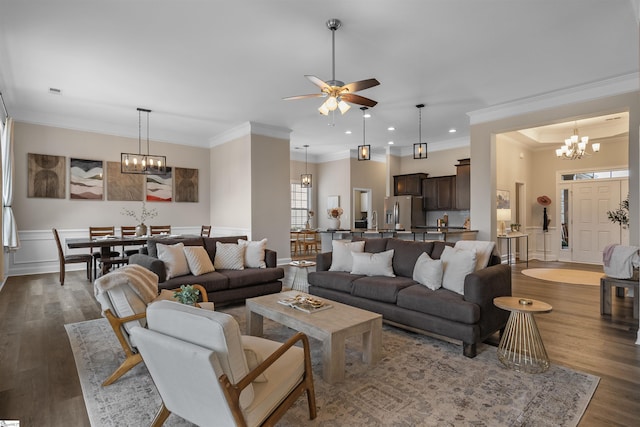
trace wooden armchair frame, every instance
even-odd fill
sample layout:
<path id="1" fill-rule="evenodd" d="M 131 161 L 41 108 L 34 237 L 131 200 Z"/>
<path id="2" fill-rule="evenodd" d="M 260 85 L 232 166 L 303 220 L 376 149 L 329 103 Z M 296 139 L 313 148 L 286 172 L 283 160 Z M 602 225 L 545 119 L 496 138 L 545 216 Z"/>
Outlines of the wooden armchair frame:
<path id="1" fill-rule="evenodd" d="M 302 342 L 304 353 L 304 363 L 305 367 L 302 381 L 298 384 L 278 406 L 265 420 L 261 426 L 274 426 L 277 422 L 302 394 L 306 392 L 309 410 L 309 416 L 311 420 L 315 419 L 317 414 L 309 343 L 308 338 L 304 333 L 298 332 L 283 344 L 257 367 L 251 371 L 236 384 L 232 384 L 224 373 L 218 378 L 236 423 L 237 427 L 247 427 L 240 405 L 240 393 L 248 386 L 261 374 L 281 357 L 284 353 L 298 342 Z M 161 427 L 171 413 L 163 403 L 152 423 L 152 427 Z"/>
<path id="2" fill-rule="evenodd" d="M 141 355 L 133 349 L 125 337 L 126 331 L 123 325 L 132 321 L 144 319 L 146 316 L 146 312 L 124 317 L 119 317 L 108 308 L 102 314 L 109 322 L 125 354 L 125 359 L 120 365 L 102 384 L 103 387 L 113 383 L 130 370 L 142 361 Z M 209 302 L 207 292 L 203 286 L 196 284 L 194 287 L 199 290 L 202 298 L 202 302 Z M 180 288 L 171 291 L 180 291 Z"/>

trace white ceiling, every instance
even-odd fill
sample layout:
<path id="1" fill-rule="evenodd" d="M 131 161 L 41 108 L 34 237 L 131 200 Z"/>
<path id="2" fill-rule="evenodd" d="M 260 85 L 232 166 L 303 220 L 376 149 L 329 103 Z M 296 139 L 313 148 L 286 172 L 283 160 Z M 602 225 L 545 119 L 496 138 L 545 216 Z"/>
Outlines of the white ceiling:
<path id="1" fill-rule="evenodd" d="M 379 102 L 366 125 L 367 142 L 380 154 L 392 139 L 396 146 L 409 146 L 418 140 L 418 113 L 415 104 L 424 103 L 422 130 L 423 140 L 454 145 L 469 138 L 469 119 L 466 113 L 502 103 L 634 73 L 639 71 L 638 0 L 454 0 L 326 0 L 322 1 L 272 0 L 205 1 L 133 0 L 90 1 L 82 0 L 0 0 L 0 88 L 11 115 L 17 120 L 136 137 L 138 133 L 137 107 L 151 108 L 151 139 L 208 147 L 217 136 L 248 121 L 291 129 L 291 148 L 308 144 L 310 157 L 354 148 L 362 142 L 362 116 L 356 105 L 345 116 L 323 117 L 316 111 L 322 99 L 283 101 L 283 97 L 316 92 L 316 88 L 303 76 L 310 73 L 328 81 L 331 77 L 331 33 L 324 24 L 330 18 L 339 18 L 344 24 L 336 33 L 336 79 L 348 82 L 376 77 L 382 85 L 359 93 Z M 60 95 L 49 94 L 49 87 L 62 90 Z"/>

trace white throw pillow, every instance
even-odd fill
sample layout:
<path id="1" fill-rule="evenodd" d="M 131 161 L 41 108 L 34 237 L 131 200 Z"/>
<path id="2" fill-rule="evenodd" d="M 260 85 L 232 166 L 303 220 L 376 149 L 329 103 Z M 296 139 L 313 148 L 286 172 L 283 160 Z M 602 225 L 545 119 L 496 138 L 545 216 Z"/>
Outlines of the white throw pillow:
<path id="1" fill-rule="evenodd" d="M 267 237 L 259 241 L 249 241 L 241 239 L 238 240 L 238 244 L 245 247 L 244 266 L 250 268 L 266 268 L 265 257 L 265 253 L 267 242 Z"/>
<path id="2" fill-rule="evenodd" d="M 190 270 L 193 275 L 197 276 L 214 271 L 216 270 L 205 248 L 201 246 L 185 246 L 183 250 Z"/>
<path id="3" fill-rule="evenodd" d="M 467 275 L 474 272 L 476 263 L 476 254 L 475 250 L 466 250 L 453 248 L 446 246 L 440 258 L 443 265 L 443 280 L 442 287 L 460 294 L 464 296 L 464 280 Z"/>
<path id="4" fill-rule="evenodd" d="M 245 247 L 237 244 L 216 242 L 216 252 L 214 260 L 214 268 L 217 270 L 221 269 L 238 270 L 244 270 L 244 257 Z"/>
<path id="5" fill-rule="evenodd" d="M 394 250 L 393 249 L 379 253 L 356 252 L 352 252 L 353 264 L 351 274 L 360 274 L 370 276 L 378 276 L 395 277 L 392 265 Z"/>
<path id="6" fill-rule="evenodd" d="M 419 256 L 414 267 L 413 276 L 413 280 L 414 280 L 432 290 L 436 290 L 442 287 L 443 273 L 443 265 L 440 259 L 435 260 L 430 258 L 430 256 L 425 252 Z"/>
<path id="7" fill-rule="evenodd" d="M 171 279 L 171 278 L 185 275 L 190 273 L 189 266 L 184 253 L 184 243 L 177 243 L 173 245 L 167 245 L 159 243 L 157 245 L 158 258 L 163 261 L 165 266 L 167 279 Z"/>
<path id="8" fill-rule="evenodd" d="M 347 242 L 336 240 L 332 240 L 332 263 L 328 271 L 338 271 L 351 272 L 353 264 L 352 252 L 363 252 L 365 243 L 364 241 L 352 242 Z"/>
<path id="9" fill-rule="evenodd" d="M 455 243 L 455 248 L 470 250 L 475 250 L 477 259 L 475 269 L 477 271 L 487 267 L 489 263 L 491 256 L 494 251 L 495 247 L 495 242 L 489 241 L 461 240 Z"/>

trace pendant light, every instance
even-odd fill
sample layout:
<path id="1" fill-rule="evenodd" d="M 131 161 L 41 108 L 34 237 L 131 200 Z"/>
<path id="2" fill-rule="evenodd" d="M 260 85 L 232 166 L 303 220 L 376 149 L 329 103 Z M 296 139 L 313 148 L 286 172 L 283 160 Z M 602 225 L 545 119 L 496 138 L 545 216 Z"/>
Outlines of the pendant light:
<path id="1" fill-rule="evenodd" d="M 427 148 L 427 143 L 422 141 L 421 133 L 422 123 L 421 112 L 425 105 L 423 104 L 419 104 L 415 106 L 419 109 L 419 139 L 418 143 L 413 144 L 413 159 L 425 159 L 428 157 Z"/>
<path id="2" fill-rule="evenodd" d="M 132 174 L 154 174 L 166 172 L 166 156 L 153 155 L 149 153 L 149 115 L 151 110 L 141 108 L 137 108 L 139 119 L 138 153 L 121 153 L 121 172 Z M 146 154 L 143 154 L 141 149 L 142 143 L 142 112 L 146 113 L 146 123 L 147 127 L 146 138 L 147 147 Z"/>
<path id="3" fill-rule="evenodd" d="M 305 173 L 301 175 L 301 187 L 304 188 L 312 188 L 312 174 L 309 174 L 307 169 L 308 165 L 307 158 L 307 150 L 309 146 L 310 145 L 304 145 L 305 151 Z"/>
<path id="4" fill-rule="evenodd" d="M 369 107 L 361 107 L 362 112 L 363 116 L 363 145 L 358 145 L 358 160 L 370 160 L 370 145 L 366 145 L 366 124 L 365 126 L 366 120 L 366 111 Z"/>

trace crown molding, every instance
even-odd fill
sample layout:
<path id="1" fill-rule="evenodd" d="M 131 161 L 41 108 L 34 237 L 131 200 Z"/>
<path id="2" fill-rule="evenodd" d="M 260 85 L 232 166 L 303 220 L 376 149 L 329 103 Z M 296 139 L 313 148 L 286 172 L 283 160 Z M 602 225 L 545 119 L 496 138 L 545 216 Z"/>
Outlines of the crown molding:
<path id="1" fill-rule="evenodd" d="M 470 125 L 488 122 L 569 104 L 593 100 L 636 91 L 640 91 L 640 72 L 629 74 L 556 91 L 492 106 L 467 113 L 470 118 Z"/>
<path id="2" fill-rule="evenodd" d="M 209 141 L 209 148 L 211 148 L 240 138 L 248 135 L 255 134 L 270 137 L 289 140 L 291 130 L 286 128 L 253 122 L 248 121 L 227 130 L 213 137 Z"/>

